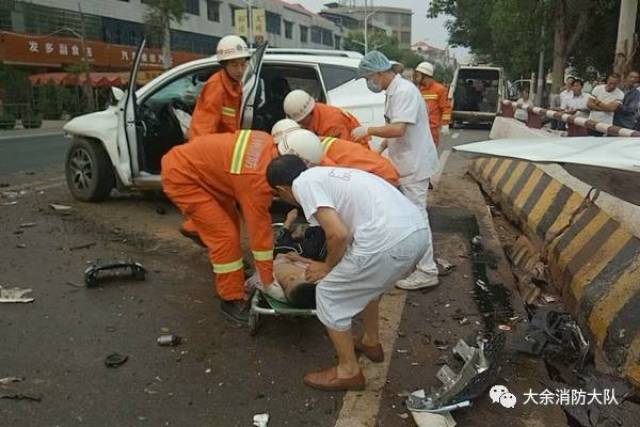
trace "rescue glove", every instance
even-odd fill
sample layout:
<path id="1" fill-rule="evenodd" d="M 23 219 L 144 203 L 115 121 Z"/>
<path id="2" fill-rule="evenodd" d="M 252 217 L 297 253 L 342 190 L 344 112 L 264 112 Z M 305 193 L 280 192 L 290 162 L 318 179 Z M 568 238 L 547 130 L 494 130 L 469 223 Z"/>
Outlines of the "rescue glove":
<path id="1" fill-rule="evenodd" d="M 368 135 L 368 127 L 362 126 L 361 126 L 352 130 L 351 135 L 354 141 L 356 141 L 367 137 Z"/>
<path id="2" fill-rule="evenodd" d="M 442 125 L 440 129 L 440 134 L 444 136 L 446 136 L 450 135 L 450 129 L 448 125 Z"/>
<path id="3" fill-rule="evenodd" d="M 285 295 L 284 291 L 280 285 L 275 281 L 260 290 L 265 294 L 268 295 L 272 298 L 282 302 L 287 302 L 287 299 Z"/>

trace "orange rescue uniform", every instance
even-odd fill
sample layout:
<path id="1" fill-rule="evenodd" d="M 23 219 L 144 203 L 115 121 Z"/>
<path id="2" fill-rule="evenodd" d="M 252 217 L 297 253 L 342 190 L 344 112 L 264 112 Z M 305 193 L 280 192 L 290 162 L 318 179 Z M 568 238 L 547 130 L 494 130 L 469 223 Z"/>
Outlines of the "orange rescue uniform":
<path id="1" fill-rule="evenodd" d="M 351 132 L 356 128 L 362 126 L 357 118 L 350 113 L 337 107 L 318 102 L 316 102 L 315 107 L 312 113 L 312 119 L 308 129 L 317 135 L 334 137 L 349 141 L 351 140 Z M 358 143 L 369 148 L 368 142 L 368 138 L 358 141 Z"/>
<path id="2" fill-rule="evenodd" d="M 226 72 L 222 69 L 209 78 L 198 98 L 192 117 L 190 128 L 190 139 L 192 139 L 206 134 L 236 132 L 240 127 L 240 113 L 242 98 L 242 85 L 230 78 Z"/>
<path id="3" fill-rule="evenodd" d="M 423 98 L 427 104 L 429 117 L 430 127 L 433 138 L 436 145 L 439 143 L 440 135 L 440 127 L 448 125 L 451 119 L 452 106 L 448 99 L 448 89 L 443 85 L 434 81 L 429 87 L 421 86 L 421 91 Z"/>
<path id="4" fill-rule="evenodd" d="M 273 282 L 273 239 L 270 210 L 273 194 L 266 178 L 266 169 L 271 160 L 277 156 L 277 149 L 271 135 L 260 131 L 243 130 L 232 133 L 206 135 L 195 139 L 188 143 L 174 147 L 162 160 L 162 183 L 165 194 L 175 203 L 182 213 L 193 221 L 200 236 L 209 249 L 209 256 L 216 279 L 216 288 L 221 300 L 239 300 L 245 297 L 243 264 L 241 242 L 240 214 L 236 208 L 237 203 L 246 222 L 252 253 L 262 282 L 266 285 Z"/>
<path id="5" fill-rule="evenodd" d="M 322 137 L 321 142 L 323 147 L 324 155 L 321 160 L 320 166 L 336 166 L 347 167 L 362 170 L 376 175 L 384 179 L 395 186 L 399 186 L 399 174 L 391 162 L 375 151 L 367 149 L 363 145 L 342 139 L 331 137 Z"/>

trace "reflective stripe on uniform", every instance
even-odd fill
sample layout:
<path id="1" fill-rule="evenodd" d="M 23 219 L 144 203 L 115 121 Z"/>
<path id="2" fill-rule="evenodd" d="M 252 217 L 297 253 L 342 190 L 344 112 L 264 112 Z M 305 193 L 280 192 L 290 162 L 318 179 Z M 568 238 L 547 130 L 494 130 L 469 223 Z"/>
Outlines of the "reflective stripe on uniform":
<path id="1" fill-rule="evenodd" d="M 227 107 L 223 106 L 222 109 L 222 115 L 226 116 L 235 117 L 236 115 L 236 111 L 235 109 L 231 107 Z"/>
<path id="2" fill-rule="evenodd" d="M 424 94 L 423 97 L 424 99 L 429 100 L 436 100 L 438 99 L 438 95 L 436 94 Z"/>
<path id="3" fill-rule="evenodd" d="M 240 270 L 244 268 L 243 260 L 241 259 L 229 263 L 219 264 L 213 264 L 213 272 L 217 274 L 222 274 L 229 273 Z"/>
<path id="4" fill-rule="evenodd" d="M 252 251 L 253 256 L 256 261 L 268 261 L 273 259 L 273 250 L 266 250 L 264 251 Z"/>
<path id="5" fill-rule="evenodd" d="M 443 114 L 442 117 L 443 120 L 449 120 L 451 119 L 451 115 L 449 114 Z"/>
<path id="6" fill-rule="evenodd" d="M 323 152 L 326 154 L 333 144 L 337 138 L 333 137 L 326 137 L 322 139 L 321 142 L 323 148 Z"/>
<path id="7" fill-rule="evenodd" d="M 251 131 L 249 130 L 241 130 L 236 140 L 232 158 L 231 163 L 230 173 L 235 174 L 240 174 L 242 170 L 243 161 L 246 150 L 249 144 Z"/>

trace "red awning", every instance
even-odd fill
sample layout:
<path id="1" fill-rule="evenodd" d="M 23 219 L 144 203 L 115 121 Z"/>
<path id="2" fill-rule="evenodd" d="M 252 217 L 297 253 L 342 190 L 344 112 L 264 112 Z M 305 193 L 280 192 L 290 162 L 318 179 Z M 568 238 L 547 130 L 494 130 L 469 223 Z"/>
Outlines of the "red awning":
<path id="1" fill-rule="evenodd" d="M 63 86 L 81 86 L 86 84 L 86 73 L 79 74 L 59 72 L 57 73 L 46 73 L 36 74 L 28 76 L 33 86 L 46 85 L 50 83 Z M 125 72 L 92 72 L 89 76 L 92 87 L 117 86 L 121 86 L 128 83 L 129 73 Z"/>

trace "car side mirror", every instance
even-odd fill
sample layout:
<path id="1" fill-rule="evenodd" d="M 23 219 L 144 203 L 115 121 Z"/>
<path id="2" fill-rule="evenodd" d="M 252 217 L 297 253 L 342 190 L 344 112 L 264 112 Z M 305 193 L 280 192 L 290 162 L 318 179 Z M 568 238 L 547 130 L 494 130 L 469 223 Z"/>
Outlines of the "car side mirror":
<path id="1" fill-rule="evenodd" d="M 117 87 L 113 86 L 112 88 L 111 86 L 111 91 L 112 95 L 116 102 L 119 102 L 124 98 L 125 92 L 121 89 Z"/>

